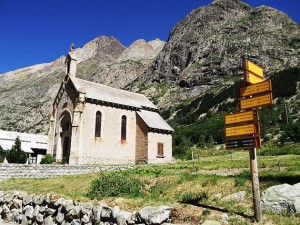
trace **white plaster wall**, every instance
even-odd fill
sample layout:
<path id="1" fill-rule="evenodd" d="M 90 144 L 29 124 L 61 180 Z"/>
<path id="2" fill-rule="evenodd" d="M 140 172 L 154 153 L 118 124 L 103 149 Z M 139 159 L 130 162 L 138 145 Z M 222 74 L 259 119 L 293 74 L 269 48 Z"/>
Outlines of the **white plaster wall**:
<path id="1" fill-rule="evenodd" d="M 172 162 L 172 135 L 168 134 L 164 134 L 158 133 L 149 132 L 148 135 L 148 163 L 168 163 Z M 162 158 L 157 156 L 158 147 L 157 147 L 159 142 L 164 144 L 164 157 Z"/>
<path id="2" fill-rule="evenodd" d="M 133 111 L 87 103 L 86 104 L 81 119 L 80 137 L 79 146 L 79 164 L 122 164 L 135 163 L 135 157 L 136 121 L 136 116 L 135 111 Z M 101 132 L 101 138 L 95 138 L 95 119 L 97 111 L 100 111 L 102 115 Z M 127 123 L 126 142 L 122 144 L 121 141 L 121 119 L 124 114 L 127 118 Z"/>

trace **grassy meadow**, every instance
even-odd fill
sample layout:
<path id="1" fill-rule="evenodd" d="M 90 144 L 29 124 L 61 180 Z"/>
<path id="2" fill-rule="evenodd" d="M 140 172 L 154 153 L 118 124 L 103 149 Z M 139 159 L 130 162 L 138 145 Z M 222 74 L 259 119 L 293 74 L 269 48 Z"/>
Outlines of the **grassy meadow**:
<path id="1" fill-rule="evenodd" d="M 173 214 L 173 223 L 201 224 L 208 219 L 222 221 L 221 215 L 225 213 L 229 216 L 228 224 L 255 224 L 253 220 L 252 197 L 251 181 L 249 169 L 249 151 L 204 150 L 199 152 L 193 161 L 178 161 L 174 164 L 141 166 L 132 170 L 120 172 L 111 172 L 65 176 L 53 178 L 35 179 L 12 179 L 0 182 L 0 189 L 5 191 L 14 190 L 25 191 L 31 193 L 54 193 L 62 197 L 82 202 L 95 201 L 101 201 L 106 203 L 110 206 L 118 205 L 121 209 L 131 211 L 138 210 L 144 206 L 149 205 L 155 206 L 162 205 L 169 205 L 174 207 Z M 273 185 L 285 183 L 294 184 L 300 182 L 300 146 L 293 146 L 290 151 L 286 148 L 281 151 L 277 148 L 272 151 L 265 149 L 258 150 L 258 158 L 260 186 L 261 191 Z M 263 213 L 263 224 L 278 224 L 293 225 L 300 224 L 300 215 L 277 215 Z M 240 191 L 246 191 L 246 198 L 240 202 L 222 200 L 223 197 Z"/>

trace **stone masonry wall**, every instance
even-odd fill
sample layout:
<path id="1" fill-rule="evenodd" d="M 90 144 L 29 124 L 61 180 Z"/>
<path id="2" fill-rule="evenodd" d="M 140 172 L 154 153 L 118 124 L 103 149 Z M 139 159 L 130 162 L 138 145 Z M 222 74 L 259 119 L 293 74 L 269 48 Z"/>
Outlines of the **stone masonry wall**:
<path id="1" fill-rule="evenodd" d="M 97 166 L 91 165 L 93 166 L 83 165 L 58 165 L 36 164 L 0 164 L 0 179 L 19 178 L 43 178 L 67 175 L 83 174 L 96 172 L 107 171 L 117 171 L 131 169 L 136 168 L 136 166 Z"/>
<path id="2" fill-rule="evenodd" d="M 145 225 L 159 225 L 167 222 L 171 222 L 171 208 L 167 206 L 152 207 L 147 206 L 136 212 L 129 212 L 121 210 L 118 206 L 110 207 L 104 203 L 97 202 L 81 204 L 72 200 L 68 200 L 63 198 L 59 198 L 55 195 L 29 194 L 22 192 L 14 191 L 10 193 L 6 193 L 0 190 L 0 218 L 10 222 L 13 222 L 24 225 L 93 225 L 97 224 L 102 225 L 132 225 L 136 224 Z"/>

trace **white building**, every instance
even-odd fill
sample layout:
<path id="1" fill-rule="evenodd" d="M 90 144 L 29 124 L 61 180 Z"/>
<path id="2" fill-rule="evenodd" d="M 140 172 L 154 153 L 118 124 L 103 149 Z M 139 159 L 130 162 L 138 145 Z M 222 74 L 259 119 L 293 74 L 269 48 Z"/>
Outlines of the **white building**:
<path id="1" fill-rule="evenodd" d="M 53 155 L 57 162 L 67 162 L 70 164 L 116 164 L 161 163 L 167 163 L 172 161 L 172 134 L 173 130 L 167 123 L 158 113 L 157 107 L 144 96 L 144 95 L 110 87 L 104 85 L 83 80 L 75 77 L 76 67 L 73 71 L 68 73 L 61 85 L 53 105 L 53 112 L 50 123 L 49 139 L 48 144 L 48 153 Z M 71 64 L 77 62 L 70 57 L 68 57 Z M 72 55 L 74 59 L 75 54 L 73 50 Z M 68 66 L 74 69 L 74 66 Z"/>
<path id="2" fill-rule="evenodd" d="M 46 135 L 34 134 L 15 132 L 0 130 L 0 145 L 4 151 L 9 150 L 11 149 L 14 144 L 17 137 L 19 137 L 19 138 L 21 142 L 21 149 L 25 152 L 29 154 L 29 163 L 40 163 L 41 160 L 44 155 L 46 155 L 48 138 Z"/>

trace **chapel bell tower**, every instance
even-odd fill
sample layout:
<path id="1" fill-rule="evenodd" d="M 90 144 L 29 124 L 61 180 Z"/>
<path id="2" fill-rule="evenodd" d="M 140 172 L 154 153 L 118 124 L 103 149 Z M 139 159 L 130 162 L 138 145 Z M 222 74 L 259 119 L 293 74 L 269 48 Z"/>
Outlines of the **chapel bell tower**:
<path id="1" fill-rule="evenodd" d="M 75 45 L 72 43 L 70 46 L 70 51 L 69 51 L 65 61 L 66 71 L 66 76 L 69 76 L 71 78 L 75 78 L 76 76 L 76 71 L 77 59 L 75 51 Z"/>

